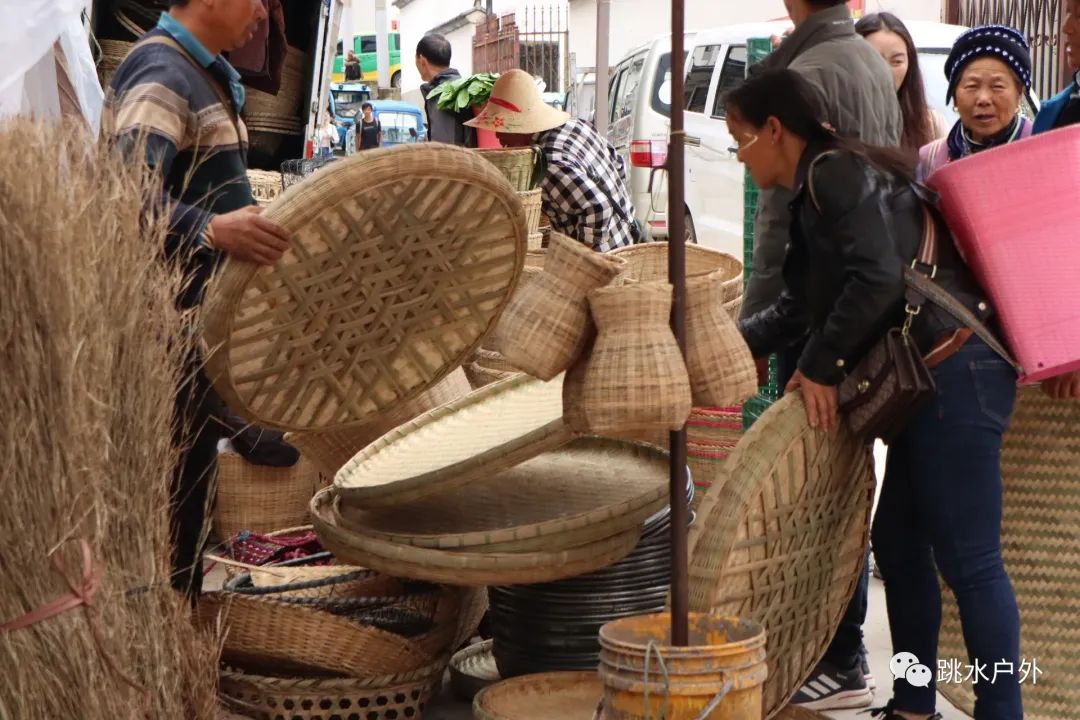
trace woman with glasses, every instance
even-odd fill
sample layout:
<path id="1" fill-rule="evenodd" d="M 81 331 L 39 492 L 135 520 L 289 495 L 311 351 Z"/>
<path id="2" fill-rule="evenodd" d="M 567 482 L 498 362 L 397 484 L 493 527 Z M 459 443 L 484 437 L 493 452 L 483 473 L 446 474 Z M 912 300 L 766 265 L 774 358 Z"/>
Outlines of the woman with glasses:
<path id="1" fill-rule="evenodd" d="M 867 147 L 839 137 L 821 123 L 812 87 L 792 71 L 765 72 L 728 94 L 725 103 L 728 127 L 737 144 L 737 155 L 760 188 L 784 187 L 792 191 L 790 244 L 784 265 L 785 292 L 773 306 L 743 321 L 739 327 L 756 358 L 807 339 L 788 391 L 801 388 L 809 424 L 826 432 L 838 426 L 838 385 L 888 329 L 898 327 L 904 318 L 905 294 L 904 268 L 913 262 L 922 239 L 924 214 L 905 152 Z M 1016 376 L 1011 366 L 951 316 L 928 303 L 915 318 L 910 331 L 936 381 L 936 391 L 892 441 L 872 534 L 875 553 L 886 580 L 886 598 L 895 653 L 913 653 L 921 663 L 916 684 L 903 677 L 893 684 L 894 699 L 871 715 L 888 720 L 935 719 L 937 650 L 941 610 L 938 570 L 956 595 L 971 662 L 1019 664 L 1020 619 L 1013 589 L 1002 562 L 1000 532 L 1002 505 L 1000 450 L 1015 400 Z M 938 263 L 934 281 L 985 323 L 992 320 L 983 294 L 944 231 L 938 234 Z M 976 685 L 977 720 L 1022 720 L 1019 680 L 1015 675 Z"/>

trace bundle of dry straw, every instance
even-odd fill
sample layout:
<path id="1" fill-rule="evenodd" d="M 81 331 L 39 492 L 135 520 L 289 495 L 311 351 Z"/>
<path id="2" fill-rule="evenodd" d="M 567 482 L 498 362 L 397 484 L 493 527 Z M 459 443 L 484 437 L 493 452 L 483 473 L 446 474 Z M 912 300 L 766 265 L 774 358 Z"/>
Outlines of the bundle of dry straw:
<path id="1" fill-rule="evenodd" d="M 0 125 L 0 282 L 4 299 L 0 306 L 0 455 L 3 459 L 3 507 L 0 517 L 0 718 L 24 720 L 75 718 L 87 720 L 212 718 L 215 714 L 216 642 L 192 629 L 187 603 L 169 589 L 167 493 L 175 457 L 169 428 L 182 348 L 179 315 L 173 310 L 176 279 L 161 263 L 163 220 L 146 217 L 140 208 L 151 182 L 139 167 L 130 167 L 75 126 L 50 127 L 22 120 Z M 66 610 L 47 618 L 41 609 L 58 598 L 81 596 Z"/>

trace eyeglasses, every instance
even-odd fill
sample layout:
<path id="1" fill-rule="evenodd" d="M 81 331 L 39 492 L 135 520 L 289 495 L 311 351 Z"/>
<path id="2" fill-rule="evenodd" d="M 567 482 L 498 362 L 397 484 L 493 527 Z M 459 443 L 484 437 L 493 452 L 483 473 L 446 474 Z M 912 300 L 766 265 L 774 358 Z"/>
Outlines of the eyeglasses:
<path id="1" fill-rule="evenodd" d="M 737 160 L 741 159 L 741 153 L 753 145 L 758 141 L 759 137 L 758 135 L 752 135 L 749 140 L 743 144 L 737 144 L 728 148 L 728 152 L 732 158 Z"/>

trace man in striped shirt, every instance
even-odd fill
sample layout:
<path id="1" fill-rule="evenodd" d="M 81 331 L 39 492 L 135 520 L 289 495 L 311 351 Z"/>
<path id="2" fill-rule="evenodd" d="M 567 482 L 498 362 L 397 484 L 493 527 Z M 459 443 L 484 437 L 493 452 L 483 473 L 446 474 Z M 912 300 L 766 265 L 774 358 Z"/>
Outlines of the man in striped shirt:
<path id="1" fill-rule="evenodd" d="M 103 129 L 124 151 L 145 153 L 140 159 L 160 175 L 163 189 L 159 198 L 171 217 L 164 255 L 183 269 L 186 282 L 177 303 L 184 311 L 200 305 L 207 279 L 225 255 L 260 264 L 274 264 L 290 244 L 286 230 L 259 216 L 246 174 L 247 132 L 240 117 L 246 94 L 237 74 L 220 53 L 238 49 L 250 40 L 259 22 L 267 17 L 261 0 L 171 0 L 169 11 L 162 15 L 158 25 L 139 41 L 112 78 L 103 113 Z M 196 597 L 201 589 L 201 554 L 211 482 L 216 470 L 217 442 L 221 432 L 210 419 L 222 406 L 202 370 L 202 358 L 195 352 L 189 357 L 177 399 L 174 439 L 183 452 L 172 490 L 173 586 Z"/>

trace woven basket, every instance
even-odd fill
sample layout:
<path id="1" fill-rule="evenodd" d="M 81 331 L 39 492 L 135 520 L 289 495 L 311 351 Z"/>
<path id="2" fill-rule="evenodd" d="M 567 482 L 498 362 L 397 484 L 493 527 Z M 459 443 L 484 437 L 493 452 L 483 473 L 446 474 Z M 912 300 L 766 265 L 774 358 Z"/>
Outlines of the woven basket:
<path id="1" fill-rule="evenodd" d="M 742 403 L 758 391 L 756 368 L 753 357 L 734 320 L 723 308 L 724 274 L 719 271 L 687 280 L 686 291 L 686 364 L 690 380 L 694 406 L 722 407 Z"/>
<path id="2" fill-rule="evenodd" d="M 546 453 L 497 473 L 492 473 L 465 486 L 410 503 L 406 511 L 340 508 L 342 526 L 370 537 L 427 548 L 464 549 L 479 552 L 522 552 L 566 550 L 638 528 L 649 516 L 665 507 L 669 462 L 666 453 L 652 447 L 596 438 L 580 439 L 554 452 Z"/>
<path id="3" fill-rule="evenodd" d="M 717 272 L 721 273 L 722 295 L 725 304 L 743 294 L 743 267 L 741 262 L 733 256 L 697 245 L 687 245 L 685 249 L 686 265 L 686 277 L 689 279 Z M 644 281 L 667 282 L 669 278 L 668 267 L 668 244 L 664 242 L 652 242 L 629 246 L 611 252 L 625 261 L 624 276 L 630 279 Z"/>
<path id="4" fill-rule="evenodd" d="M 464 369 L 457 369 L 413 400 L 405 403 L 373 422 L 354 428 L 339 430 L 290 433 L 285 438 L 300 450 L 304 456 L 329 477 L 333 476 L 359 452 L 386 433 L 423 413 L 466 395 L 472 390 Z"/>
<path id="5" fill-rule="evenodd" d="M 670 328 L 671 286 L 665 283 L 636 283 L 597 290 L 589 294 L 592 314 L 598 328 L 598 335 L 586 368 L 580 401 L 582 414 L 589 428 L 599 434 L 619 432 L 677 430 L 684 426 L 691 410 L 691 390 L 684 360 Z"/>
<path id="6" fill-rule="evenodd" d="M 533 252 L 541 250 L 544 248 L 544 243 L 545 235 L 541 232 L 535 232 L 528 235 L 527 244 L 528 251 Z"/>
<path id="7" fill-rule="evenodd" d="M 489 639 L 475 644 L 458 652 L 452 656 L 450 664 L 450 678 L 453 691 L 457 698 L 471 702 L 482 689 L 502 679 L 498 670 L 493 652 L 493 640 Z"/>
<path id="8" fill-rule="evenodd" d="M 282 180 L 281 173 L 276 171 L 248 170 L 247 174 L 254 198 L 259 205 L 264 207 L 268 205 L 282 193 Z"/>
<path id="9" fill-rule="evenodd" d="M 497 168 L 500 172 L 518 192 L 525 192 L 533 190 L 539 182 L 537 176 L 537 168 L 542 156 L 539 147 L 532 147 L 523 149 L 478 149 L 474 151 Z"/>
<path id="10" fill-rule="evenodd" d="M 507 320 L 508 316 L 504 314 L 499 320 L 495 328 L 484 342 L 484 347 L 478 350 L 474 362 L 489 370 L 496 371 L 503 371 L 507 373 L 520 372 L 508 362 L 502 354 L 504 346 L 513 344 L 512 329 L 507 326 Z M 542 274 L 542 269 L 526 265 L 523 269 L 521 278 L 511 300 L 522 293 Z"/>
<path id="11" fill-rule="evenodd" d="M 429 143 L 370 151 L 333 163 L 286 191 L 264 214 L 292 233 L 292 247 L 276 265 L 267 268 L 237 261 L 228 262 L 212 284 L 203 312 L 205 342 L 210 350 L 205 368 L 229 408 L 264 426 L 291 431 L 339 429 L 361 425 L 413 399 L 461 365 L 495 323 L 518 280 L 525 253 L 524 217 L 519 200 L 490 165 L 469 150 Z"/>
<path id="12" fill-rule="evenodd" d="M 572 239 L 560 235 L 554 237 L 542 272 L 519 293 L 513 297 L 501 322 L 502 349 L 510 364 L 538 378 L 549 380 L 570 367 L 584 349 L 589 327 L 588 292 L 606 285 L 619 273 L 622 263 L 611 256 L 597 253 Z"/>
<path id="13" fill-rule="evenodd" d="M 1020 389 L 1014 415 L 1004 439 L 1001 462 L 1004 489 L 1001 539 L 1004 559 L 1022 613 L 1021 658 L 1037 661 L 1042 672 L 1036 679 L 1031 673 L 1023 685 L 1025 717 L 1034 720 L 1061 720 L 1076 718 L 1080 712 L 1080 628 L 1075 619 L 1080 616 L 1080 497 L 1080 402 L 1052 400 L 1036 387 Z M 958 662 L 965 676 L 970 667 L 955 598 L 943 583 L 939 661 Z M 952 703 L 970 715 L 974 710 L 974 694 L 971 682 L 938 683 L 938 690 Z"/>
<path id="14" fill-rule="evenodd" d="M 688 461 L 695 488 L 694 509 L 700 507 L 707 492 L 719 489 L 723 481 L 723 463 L 734 450 L 744 434 L 742 406 L 734 406 L 725 408 L 693 408 L 687 427 Z"/>
<path id="15" fill-rule="evenodd" d="M 593 718 L 604 694 L 604 688 L 599 675 L 594 671 L 561 672 L 530 675 L 503 681 L 486 687 L 476 695 L 473 705 L 473 717 L 477 720 L 586 720 Z"/>
<path id="16" fill-rule="evenodd" d="M 135 43 L 115 40 L 100 40 L 101 56 L 97 66 L 98 76 L 103 88 L 108 88 L 112 76 L 122 63 L 133 47 Z"/>
<path id="17" fill-rule="evenodd" d="M 723 308 L 732 319 L 738 323 L 743 303 L 744 295 L 740 295 L 735 298 L 723 304 Z"/>
<path id="18" fill-rule="evenodd" d="M 259 720 L 343 720 L 348 717 L 366 720 L 419 720 L 438 691 L 445 663 L 439 663 L 427 669 L 427 676 L 410 681 L 371 677 L 365 679 L 339 678 L 328 679 L 267 677 L 223 669 L 220 674 L 219 690 L 223 698 L 231 707 Z"/>
<path id="19" fill-rule="evenodd" d="M 465 366 L 464 369 L 469 381 L 471 387 L 475 390 L 506 380 L 520 373 L 516 373 L 493 370 L 485 367 L 477 362 L 472 362 Z"/>
<path id="20" fill-rule="evenodd" d="M 690 610 L 756 620 L 765 626 L 768 637 L 768 679 L 763 690 L 766 718 L 778 712 L 803 683 L 826 650 L 853 593 L 864 563 L 874 486 L 873 459 L 869 447 L 856 439 L 845 428 L 826 434 L 810 428 L 800 392 L 783 397 L 760 417 L 725 463 L 718 484 L 706 495 L 690 534 Z"/>
<path id="21" fill-rule="evenodd" d="M 536 244 L 535 249 L 540 249 L 542 242 L 542 236 L 539 231 L 542 203 L 542 191 L 538 189 L 527 191 L 518 191 L 519 198 L 522 202 L 526 217 L 527 228 L 529 233 L 530 239 L 529 249 L 534 249 L 533 244 L 531 239 L 533 235 L 541 235 L 538 239 L 541 243 Z"/>
<path id="22" fill-rule="evenodd" d="M 225 632 L 223 655 L 225 660 L 253 671 L 329 675 L 370 676 L 412 671 L 430 665 L 434 658 L 432 654 L 419 649 L 412 640 L 314 608 L 258 597 L 245 597 L 233 593 L 213 592 L 202 595 L 198 607 L 199 618 L 205 627 L 222 627 Z"/>
<path id="23" fill-rule="evenodd" d="M 330 489 L 316 495 L 311 506 L 315 527 L 321 541 L 339 558 L 403 577 L 467 586 L 505 585 L 548 582 L 584 574 L 616 563 L 632 551 L 640 536 L 640 528 L 602 541 L 564 551 L 523 553 L 477 553 L 420 548 L 369 537 L 345 529 L 336 510 L 334 492 Z"/>
<path id="24" fill-rule="evenodd" d="M 315 491 L 326 482 L 315 466 L 304 457 L 293 467 L 281 468 L 252 465 L 237 453 L 227 452 L 218 455 L 217 489 L 213 512 L 213 526 L 218 538 L 228 540 L 245 530 L 257 532 L 269 532 L 308 523 L 307 507 Z"/>
<path id="25" fill-rule="evenodd" d="M 335 477 L 335 486 L 343 502 L 369 508 L 390 507 L 412 502 L 437 492 L 449 491 L 566 444 L 573 436 L 561 419 L 561 377 L 547 384 L 521 374 L 484 388 L 427 413 L 383 436 L 354 457 Z"/>

